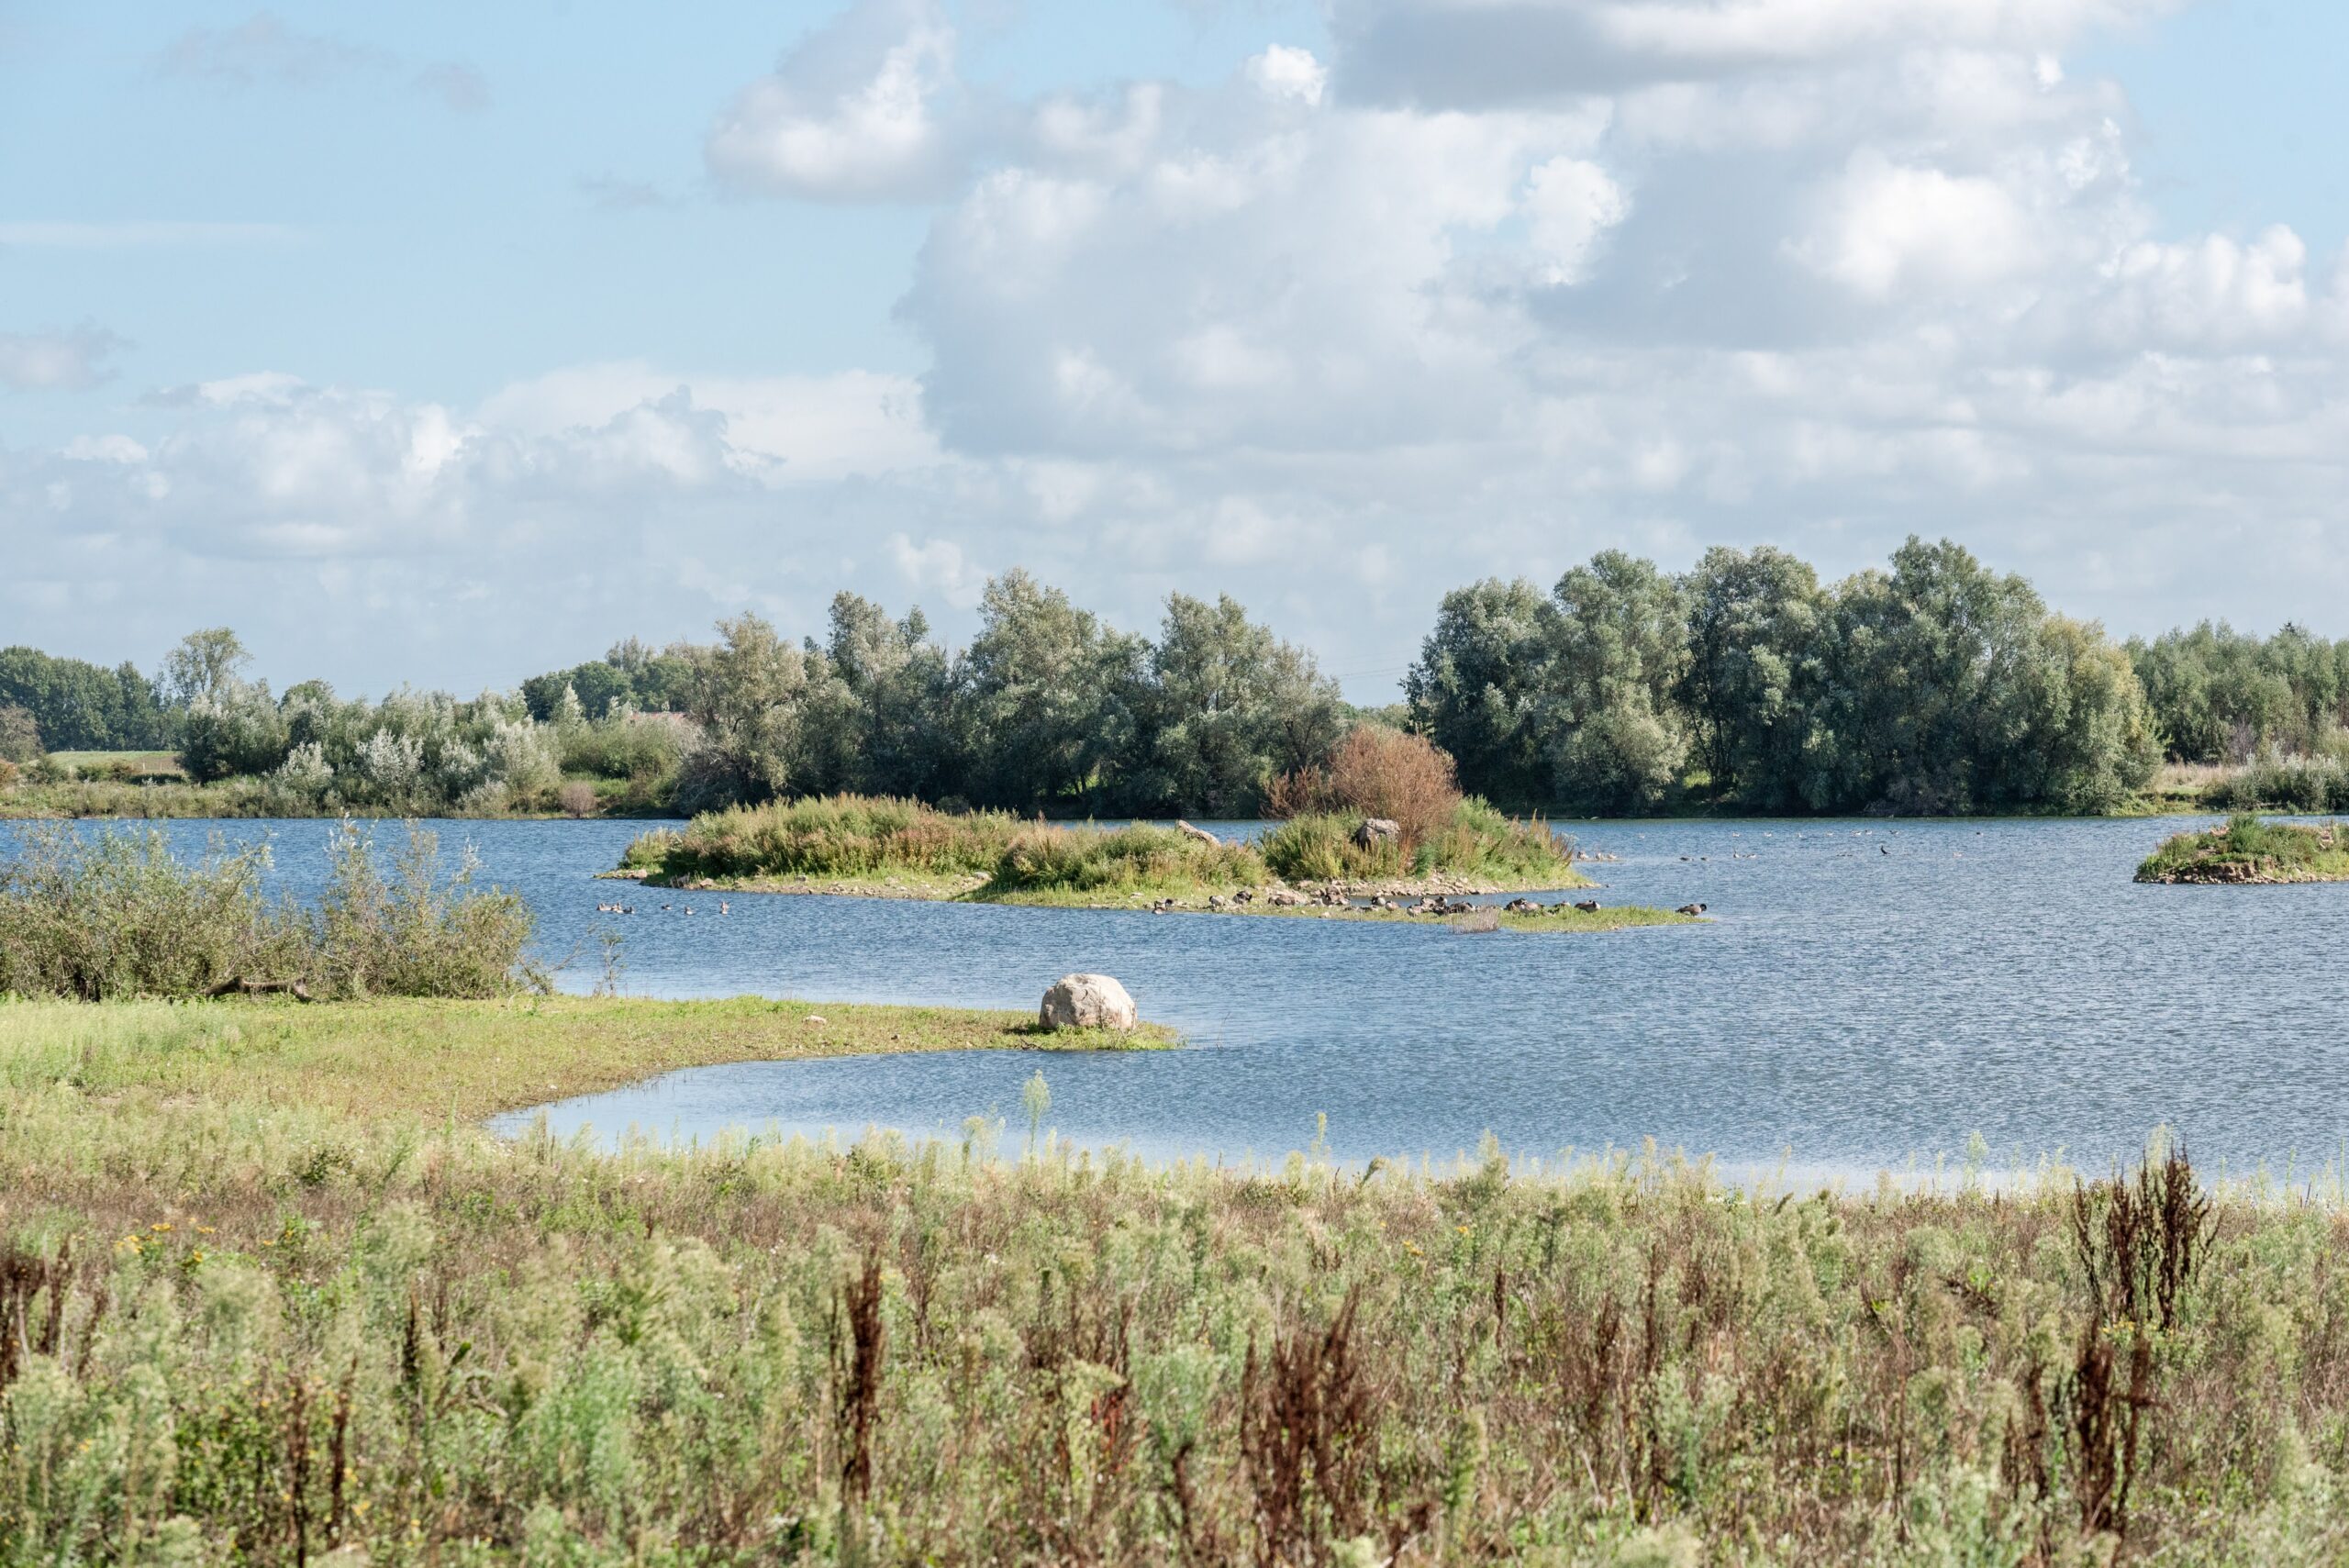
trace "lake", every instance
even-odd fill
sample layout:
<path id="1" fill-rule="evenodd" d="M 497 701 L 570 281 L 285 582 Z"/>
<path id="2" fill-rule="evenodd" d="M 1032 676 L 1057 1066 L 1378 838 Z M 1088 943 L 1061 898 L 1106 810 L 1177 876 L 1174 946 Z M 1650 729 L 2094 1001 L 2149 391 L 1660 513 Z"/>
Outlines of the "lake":
<path id="1" fill-rule="evenodd" d="M 698 1070 L 553 1108 L 553 1126 L 706 1138 L 729 1127 L 855 1134 L 870 1125 L 957 1137 L 971 1115 L 1005 1117 L 1021 1138 L 1020 1084 L 1041 1066 L 1061 1136 L 1156 1155 L 1276 1156 L 1308 1143 L 1323 1113 L 1337 1156 L 1453 1154 L 1491 1133 L 1511 1152 L 1534 1156 L 1658 1141 L 1746 1167 L 1863 1171 L 1957 1157 L 1978 1131 L 2000 1165 L 2060 1154 L 2097 1166 L 2135 1151 L 2156 1125 L 2176 1129 L 2200 1162 L 2310 1167 L 2333 1159 L 2349 1131 L 2349 887 L 2140 887 L 2129 880 L 2138 859 L 2191 820 L 1912 822 L 1658 822 L 1575 825 L 1579 844 L 1622 857 L 1590 868 L 1605 902 L 1709 905 L 1711 924 L 1595 936 L 1457 933 L 1446 928 L 784 896 L 686 895 L 594 880 L 643 825 L 617 822 L 466 822 L 432 825 L 536 907 L 548 956 L 575 955 L 558 983 L 584 991 L 598 978 L 598 921 L 623 932 L 624 991 L 675 997 L 735 994 L 1031 1008 L 1054 977 L 1076 969 L 1119 975 L 1151 1017 L 1186 1033 L 1179 1052 L 1083 1056 L 1015 1051 L 755 1064 Z M 322 874 L 328 823 L 163 824 L 178 847 L 271 834 L 281 884 L 303 892 Z M 618 897 L 640 912 L 615 920 L 594 908 Z"/>

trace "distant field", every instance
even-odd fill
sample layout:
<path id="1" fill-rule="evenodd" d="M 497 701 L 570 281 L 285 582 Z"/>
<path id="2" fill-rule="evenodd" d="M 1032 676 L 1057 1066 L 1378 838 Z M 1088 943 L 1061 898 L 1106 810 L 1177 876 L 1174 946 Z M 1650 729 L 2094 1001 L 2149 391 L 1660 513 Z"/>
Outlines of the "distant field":
<path id="1" fill-rule="evenodd" d="M 161 751 L 54 751 L 50 755 L 57 762 L 87 775 L 99 775 L 124 764 L 135 774 L 184 776 L 176 754 Z"/>

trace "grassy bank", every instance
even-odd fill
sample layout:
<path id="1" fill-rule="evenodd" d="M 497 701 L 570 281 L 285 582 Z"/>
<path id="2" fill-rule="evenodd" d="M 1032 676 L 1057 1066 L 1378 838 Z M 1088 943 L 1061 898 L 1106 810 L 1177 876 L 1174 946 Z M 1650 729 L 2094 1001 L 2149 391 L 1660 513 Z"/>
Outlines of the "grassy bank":
<path id="1" fill-rule="evenodd" d="M 0 1557 L 9 1562 L 348 1562 L 1844 1563 L 2325 1562 L 2349 1551 L 2349 1233 L 2338 1211 L 2243 1193 L 2210 1203 L 2178 1165 L 2078 1193 L 2061 1176 L 1994 1195 L 1965 1181 L 1935 1194 L 1748 1195 L 1675 1161 L 1611 1159 L 1514 1176 L 1497 1157 L 1429 1169 L 1152 1167 L 1041 1144 L 1007 1161 L 985 1127 L 957 1148 L 733 1140 L 693 1152 L 490 1138 L 462 1120 L 472 1111 L 690 1058 L 738 1028 L 763 1050 L 764 1006 L 544 1002 L 304 1008 L 280 1004 L 0 1006 Z M 824 1010 L 864 1044 L 923 1028 L 888 1009 Z M 511 1046 L 488 1079 L 449 1034 Z"/>
<path id="2" fill-rule="evenodd" d="M 2267 822 L 2244 813 L 2218 828 L 2173 836 L 2140 866 L 2135 877 L 2138 882 L 2252 884 L 2349 881 L 2349 846 L 2342 843 L 2334 824 L 2315 828 Z"/>
<path id="3" fill-rule="evenodd" d="M 982 1049 L 1147 1049 L 1173 1044 L 1171 1032 L 1147 1024 L 1128 1036 L 1090 1030 L 1039 1031 L 1033 1014 L 935 1007 L 854 1006 L 749 997 L 709 1001 L 535 995 L 487 1001 L 387 1000 L 309 1006 L 274 1000 L 114 1004 L 0 1003 L 0 1051 L 13 1086 L 51 1073 L 98 1097 L 146 1093 L 310 1106 L 362 1118 L 473 1120 L 561 1097 L 606 1091 L 683 1067 L 747 1061 Z"/>
<path id="4" fill-rule="evenodd" d="M 639 838 L 623 855 L 622 866 L 654 884 L 755 891 L 844 892 L 916 897 L 965 897 L 986 902 L 1120 906 L 1162 898 L 1187 904 L 1289 883 L 1338 883 L 1387 888 L 1570 888 L 1588 885 L 1574 868 L 1572 844 L 1540 821 L 1511 820 L 1477 801 L 1462 802 L 1424 843 L 1355 838 L 1362 819 L 1319 814 L 1285 822 L 1258 846 L 1217 842 L 1199 833 L 1139 823 L 1119 828 L 1063 828 L 997 812 L 947 813 L 910 801 L 837 795 L 735 808 L 697 817 L 683 829 L 659 829 Z"/>

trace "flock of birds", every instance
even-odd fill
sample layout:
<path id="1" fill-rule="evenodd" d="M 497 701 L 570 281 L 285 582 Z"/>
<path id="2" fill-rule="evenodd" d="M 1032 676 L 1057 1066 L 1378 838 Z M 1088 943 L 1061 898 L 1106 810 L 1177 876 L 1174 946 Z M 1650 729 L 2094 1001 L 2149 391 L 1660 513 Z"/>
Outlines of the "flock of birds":
<path id="1" fill-rule="evenodd" d="M 596 905 L 596 912 L 626 915 L 632 915 L 638 913 L 637 906 L 606 903 Z M 720 901 L 716 911 L 720 916 L 730 914 L 730 904 L 727 901 Z M 687 917 L 696 913 L 692 906 L 685 905 L 679 912 Z M 664 912 L 674 910 L 676 906 L 665 903 L 660 906 L 660 911 Z"/>

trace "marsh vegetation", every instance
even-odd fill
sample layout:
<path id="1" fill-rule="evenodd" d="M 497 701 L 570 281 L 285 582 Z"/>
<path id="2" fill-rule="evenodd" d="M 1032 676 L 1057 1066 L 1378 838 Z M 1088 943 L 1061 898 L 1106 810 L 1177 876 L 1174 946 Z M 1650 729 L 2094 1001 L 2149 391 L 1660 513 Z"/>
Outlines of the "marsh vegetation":
<path id="1" fill-rule="evenodd" d="M 152 1559 L 295 1563 L 343 1550 L 376 1562 L 2322 1562 L 2343 1551 L 2349 1310 L 2338 1208 L 2268 1190 L 2209 1191 L 2176 1156 L 2084 1186 L 2059 1170 L 1998 1188 L 1965 1174 L 1932 1192 L 1741 1190 L 1670 1158 L 1617 1156 L 1513 1173 L 1496 1151 L 1453 1166 L 1340 1168 L 1309 1152 L 1269 1169 L 1154 1166 L 1063 1147 L 1044 1122 L 1017 1141 L 988 1122 L 946 1146 L 732 1139 L 694 1150 L 492 1139 L 459 1119 L 540 1084 L 582 1089 L 655 1037 L 682 1043 L 646 1004 L 0 1005 L 0 1092 L 11 1166 L 0 1194 L 0 1553 L 12 1562 Z M 485 1087 L 433 1021 L 446 1008 L 468 1041 L 516 1030 Z M 692 1022 L 755 1041 L 760 1004 L 721 1004 Z M 786 1040 L 807 1040 L 806 1011 L 776 1014 Z M 607 1017 L 623 1045 L 581 1047 Z"/>
<path id="2" fill-rule="evenodd" d="M 2266 821 L 2253 814 L 2238 814 L 2218 828 L 2174 835 L 2140 866 L 2135 880 L 2154 883 L 2259 884 L 2349 881 L 2349 845 L 2342 842 L 2338 824 L 2328 823 L 2314 827 Z"/>

